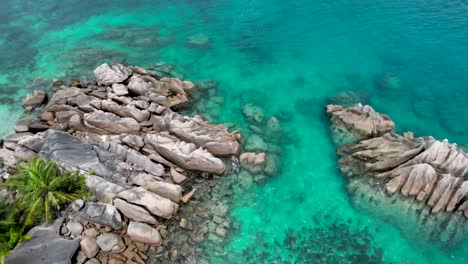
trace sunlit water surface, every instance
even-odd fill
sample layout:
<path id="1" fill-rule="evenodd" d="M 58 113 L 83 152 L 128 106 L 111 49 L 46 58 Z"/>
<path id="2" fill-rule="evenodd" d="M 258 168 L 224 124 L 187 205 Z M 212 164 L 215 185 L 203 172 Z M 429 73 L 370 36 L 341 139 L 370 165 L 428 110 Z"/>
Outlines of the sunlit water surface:
<path id="1" fill-rule="evenodd" d="M 468 263 L 468 244 L 466 240 L 451 248 L 441 248 L 419 238 L 400 233 L 398 227 L 353 207 L 345 188 L 346 182 L 336 168 L 335 146 L 330 141 L 324 109 L 328 99 L 342 92 L 356 91 L 364 103 L 371 103 L 378 111 L 389 114 L 396 123 L 399 131 L 413 130 L 417 136 L 429 135 L 467 145 L 468 111 L 468 3 L 463 0 L 446 1 L 438 0 L 391 1 L 387 0 L 317 1 L 296 0 L 286 1 L 243 0 L 171 1 L 45 1 L 4 0 L 0 4 L 0 102 L 1 136 L 8 134 L 21 111 L 19 103 L 23 95 L 42 84 L 30 85 L 36 78 L 66 78 L 89 74 L 94 67 L 103 62 L 117 62 L 145 66 L 161 61 L 172 63 L 187 78 L 192 80 L 215 79 L 224 98 L 223 110 L 211 114 L 215 122 L 243 123 L 241 108 L 245 103 L 252 102 L 264 108 L 267 115 L 293 114 L 282 121 L 283 129 L 292 140 L 282 143 L 281 170 L 265 184 L 253 187 L 243 197 L 234 197 L 231 215 L 240 223 L 240 230 L 231 234 L 225 248 L 227 254 L 235 255 L 236 263 L 312 263 L 328 254 L 337 257 L 350 255 L 349 250 L 381 256 L 386 263 Z M 187 46 L 186 37 L 204 33 L 210 40 L 209 47 L 202 49 Z M 212 257 L 212 263 L 229 262 L 229 258 Z M 373 260 L 361 257 L 350 262 L 365 263 Z M 293 235 L 295 245 L 287 244 Z"/>

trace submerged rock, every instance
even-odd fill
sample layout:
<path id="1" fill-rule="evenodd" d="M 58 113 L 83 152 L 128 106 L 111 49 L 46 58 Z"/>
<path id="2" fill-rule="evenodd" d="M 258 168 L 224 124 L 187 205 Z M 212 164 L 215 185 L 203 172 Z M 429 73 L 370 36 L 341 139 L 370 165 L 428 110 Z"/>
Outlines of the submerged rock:
<path id="1" fill-rule="evenodd" d="M 209 45 L 210 41 L 208 36 L 200 33 L 189 37 L 187 39 L 187 43 L 190 47 L 199 48 L 207 48 Z"/>

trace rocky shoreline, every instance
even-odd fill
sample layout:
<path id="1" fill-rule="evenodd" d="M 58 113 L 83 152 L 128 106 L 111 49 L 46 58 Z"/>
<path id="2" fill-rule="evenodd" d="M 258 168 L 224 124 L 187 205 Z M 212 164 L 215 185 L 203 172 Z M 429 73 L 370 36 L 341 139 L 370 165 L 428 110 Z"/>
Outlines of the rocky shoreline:
<path id="1" fill-rule="evenodd" d="M 28 161 L 36 157 L 51 159 L 62 169 L 79 171 L 86 176 L 86 185 L 93 195 L 89 201 L 79 200 L 62 213 L 60 218 L 50 227 L 35 227 L 30 232 L 32 239 L 25 241 L 7 258 L 7 263 L 161 263 L 169 262 L 188 263 L 207 263 L 201 256 L 204 249 L 199 245 L 207 239 L 218 252 L 222 252 L 221 242 L 227 237 L 229 230 L 236 227 L 229 218 L 227 200 L 237 185 L 247 185 L 276 173 L 275 158 L 269 159 L 266 144 L 261 138 L 249 136 L 246 149 L 242 144 L 244 140 L 239 132 L 230 132 L 224 125 L 214 125 L 199 116 L 185 116 L 175 112 L 186 108 L 197 100 L 207 99 L 197 94 L 201 88 L 193 83 L 175 78 L 163 78 L 149 70 L 139 67 L 103 64 L 94 70 L 95 80 L 86 83 L 54 81 L 50 90 L 35 90 L 24 99 L 23 103 L 26 113 L 15 125 L 15 133 L 5 138 L 1 155 L 4 169 L 2 178 L 8 178 L 15 170 L 17 164 Z M 245 106 L 243 114 L 257 124 L 263 123 L 263 113 Z M 280 133 L 279 121 L 272 118 L 267 122 L 275 133 Z M 58 243 L 63 249 L 58 251 L 50 245 Z M 240 154 L 245 149 L 251 151 Z M 14 194 L 6 194 L 13 198 Z"/>
<path id="2" fill-rule="evenodd" d="M 357 104 L 346 108 L 339 105 L 327 105 L 327 113 L 331 121 L 331 129 L 334 142 L 338 145 L 339 166 L 342 173 L 348 177 L 348 190 L 353 198 L 355 204 L 370 211 L 378 212 L 380 216 L 398 223 L 405 231 L 445 245 L 452 245 L 464 238 L 468 230 L 468 181 L 466 177 L 468 170 L 468 155 L 455 144 L 451 144 L 446 140 L 440 141 L 430 137 L 415 138 L 411 132 L 400 135 L 395 132 L 395 124 L 388 116 L 378 113 L 371 106 Z"/>

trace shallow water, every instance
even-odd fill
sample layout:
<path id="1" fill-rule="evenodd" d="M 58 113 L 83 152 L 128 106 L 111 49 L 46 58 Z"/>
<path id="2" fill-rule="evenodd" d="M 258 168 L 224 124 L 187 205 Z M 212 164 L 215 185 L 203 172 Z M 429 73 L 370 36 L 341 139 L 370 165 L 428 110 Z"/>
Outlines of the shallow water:
<path id="1" fill-rule="evenodd" d="M 437 247 L 432 243 L 399 231 L 399 227 L 353 206 L 346 192 L 346 182 L 336 169 L 335 147 L 328 136 L 328 124 L 324 114 L 324 107 L 331 97 L 347 91 L 357 92 L 361 101 L 372 104 L 378 111 L 388 114 L 396 123 L 399 131 L 414 131 L 417 136 L 429 135 L 467 145 L 468 95 L 468 5 L 465 0 L 449 1 L 436 0 L 394 1 L 377 0 L 349 1 L 259 1 L 234 0 L 216 1 L 100 1 L 32 1 L 4 0 L 0 5 L 0 117 L 3 122 L 0 132 L 2 136 L 10 132 L 17 117 L 21 114 L 20 99 L 34 87 L 41 87 L 45 81 L 33 80 L 39 77 L 43 79 L 81 77 L 102 62 L 122 62 L 144 66 L 163 61 L 176 65 L 176 70 L 191 80 L 215 79 L 224 99 L 223 109 L 209 115 L 215 121 L 245 124 L 240 108 L 246 103 L 254 103 L 264 108 L 267 116 L 292 113 L 281 122 L 288 139 L 281 144 L 281 171 L 264 185 L 254 187 L 246 194 L 233 198 L 232 215 L 240 224 L 240 230 L 231 234 L 224 250 L 233 257 L 212 257 L 212 262 L 281 263 L 350 262 L 356 263 L 377 262 L 365 255 L 380 256 L 387 263 L 468 263 L 468 243 L 466 239 L 450 249 Z M 207 48 L 194 48 L 187 45 L 186 38 L 199 33 L 207 35 L 211 41 Z"/>

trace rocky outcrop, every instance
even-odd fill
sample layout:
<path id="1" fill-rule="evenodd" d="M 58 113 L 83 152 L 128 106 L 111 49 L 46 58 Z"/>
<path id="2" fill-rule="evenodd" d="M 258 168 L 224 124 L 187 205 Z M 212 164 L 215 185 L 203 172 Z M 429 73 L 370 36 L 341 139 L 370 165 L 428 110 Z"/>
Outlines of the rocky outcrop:
<path id="1" fill-rule="evenodd" d="M 433 215 L 440 213 L 441 217 L 432 217 L 438 221 L 451 221 L 464 215 L 465 219 L 458 221 L 465 222 L 468 217 L 467 207 L 468 191 L 468 182 L 465 177 L 468 171 L 468 155 L 455 144 L 451 144 L 446 140 L 440 141 L 430 137 L 414 138 L 412 133 L 406 133 L 402 136 L 394 133 L 383 133 L 393 129 L 393 123 L 387 117 L 383 117 L 368 107 L 366 117 L 363 118 L 358 110 L 365 108 L 360 106 L 356 110 L 356 105 L 348 108 L 333 105 L 326 108 L 332 120 L 332 129 L 345 129 L 352 134 L 367 138 L 356 143 L 342 146 L 338 148 L 339 165 L 342 172 L 350 178 L 350 184 L 353 193 L 359 195 L 355 190 L 366 189 L 356 186 L 360 184 L 367 184 L 377 192 L 384 191 L 389 199 L 393 196 L 398 196 L 398 203 L 407 204 L 416 203 L 414 215 L 418 214 L 421 219 L 428 217 L 421 208 L 421 206 Z M 445 230 L 444 236 L 453 237 L 457 231 L 463 233 L 466 228 L 462 225 L 457 229 Z M 415 219 L 419 222 L 423 220 Z"/>
<path id="2" fill-rule="evenodd" d="M 36 107 L 40 105 L 46 100 L 47 96 L 47 94 L 42 90 L 35 90 L 30 94 L 26 95 L 22 103 L 22 105 L 24 108 L 28 108 L 28 107 L 32 108 Z"/>
<path id="3" fill-rule="evenodd" d="M 220 159 L 215 157 L 205 149 L 197 147 L 195 144 L 182 141 L 175 137 L 166 133 L 160 133 L 158 134 L 147 134 L 145 138 L 150 145 L 162 156 L 172 162 L 185 169 L 189 169 L 203 171 L 220 174 L 224 173 L 225 169 L 225 165 Z"/>
<path id="4" fill-rule="evenodd" d="M 88 128 L 93 129 L 101 134 L 108 134 L 137 133 L 140 129 L 140 125 L 135 119 L 128 117 L 123 118 L 116 115 L 112 113 L 100 111 L 97 111 L 92 113 L 84 115 L 84 125 Z"/>
<path id="5" fill-rule="evenodd" d="M 139 206 L 132 204 L 128 203 L 121 199 L 115 199 L 114 202 L 114 206 L 124 215 L 130 219 L 135 221 L 148 223 L 151 224 L 157 224 L 157 221 L 155 217 L 154 217 L 143 208 Z"/>
<path id="6" fill-rule="evenodd" d="M 237 140 L 240 139 L 240 134 L 236 133 L 229 133 L 226 127 L 219 125 L 215 125 L 203 120 L 199 115 L 192 118 L 188 118 L 172 120 L 169 125 L 169 129 L 174 135 L 187 142 L 193 143 L 199 147 L 203 147 L 211 153 L 215 155 L 236 155 L 239 151 L 240 145 Z"/>
<path id="7" fill-rule="evenodd" d="M 31 229 L 28 233 L 30 238 L 19 245 L 7 258 L 6 263 L 11 264 L 19 264 L 30 263 L 47 264 L 51 263 L 64 264 L 72 264 L 72 258 L 79 246 L 79 240 L 70 240 L 63 238 L 59 235 L 59 229 L 63 221 L 63 218 L 59 218 L 54 223 L 54 224 L 47 227 L 41 226 L 37 226 Z"/>
<path id="8" fill-rule="evenodd" d="M 198 88 L 194 83 L 176 78 L 161 78 L 149 70 L 134 66 L 128 67 L 118 64 L 110 65 L 104 64 L 94 70 L 96 82 L 82 83 L 76 81 L 67 85 L 63 82 L 56 82 L 55 90 L 44 108 L 39 108 L 16 123 L 16 133 L 4 139 L 2 153 L 5 168 L 9 171 L 14 171 L 17 164 L 37 157 L 54 160 L 60 168 L 83 173 L 86 177 L 86 184 L 92 195 L 90 199 L 72 207 L 67 214 L 67 223 L 60 228 L 62 236 L 81 240 L 79 253 L 74 255 L 78 263 L 128 261 L 141 262 L 149 248 L 142 243 L 159 246 L 167 233 L 166 229 L 178 211 L 180 201 L 186 204 L 197 196 L 191 182 L 200 175 L 223 174 L 227 171 L 225 162 L 231 162 L 239 152 L 241 136 L 238 132 L 229 132 L 225 126 L 212 124 L 199 116 L 191 117 L 181 115 L 174 111 L 190 104 Z M 24 105 L 28 111 L 47 102 L 46 92 L 37 90 L 26 98 Z M 203 234 L 198 233 L 197 243 L 201 242 Z M 182 182 L 187 190 L 180 187 Z M 198 181 L 206 181 L 203 176 Z M 186 229 L 192 228 L 187 224 Z"/>
<path id="9" fill-rule="evenodd" d="M 394 130 L 395 126 L 394 122 L 387 116 L 376 112 L 371 106 L 365 105 L 357 104 L 346 109 L 339 105 L 328 105 L 326 110 L 332 124 L 332 131 L 334 140 L 338 140 L 336 143 L 340 144 L 353 143 L 360 140 L 377 136 L 380 136 L 386 133 Z"/>
<path id="10" fill-rule="evenodd" d="M 143 206 L 152 214 L 164 218 L 169 219 L 174 216 L 178 209 L 178 205 L 170 200 L 162 197 L 154 193 L 150 192 L 146 190 L 141 187 L 134 187 L 134 188 L 120 192 L 118 195 L 118 197 L 130 203 Z"/>
<path id="11" fill-rule="evenodd" d="M 111 67 L 107 64 L 102 64 L 94 70 L 94 75 L 96 80 L 99 85 L 111 85 L 115 83 L 119 83 L 124 81 L 125 80 L 132 74 L 132 70 L 131 69 L 120 64 L 113 64 Z"/>

